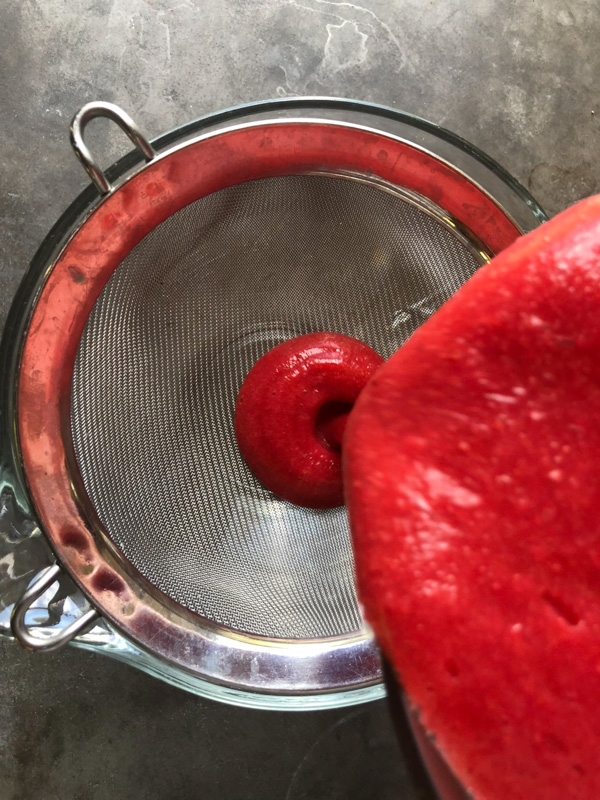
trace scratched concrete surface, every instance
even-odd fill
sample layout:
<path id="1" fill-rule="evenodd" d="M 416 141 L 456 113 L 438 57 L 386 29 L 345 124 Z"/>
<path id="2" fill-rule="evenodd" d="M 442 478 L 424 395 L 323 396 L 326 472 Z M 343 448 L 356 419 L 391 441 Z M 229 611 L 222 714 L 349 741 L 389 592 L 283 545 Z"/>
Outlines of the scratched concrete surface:
<path id="1" fill-rule="evenodd" d="M 466 137 L 500 161 L 553 213 L 600 188 L 600 17 L 596 0 L 476 0 L 362 0 L 362 4 L 317 0 L 3 0 L 0 18 L 0 327 L 26 265 L 52 223 L 87 182 L 68 145 L 67 124 L 77 107 L 94 98 L 115 101 L 128 110 L 151 137 L 211 110 L 255 99 L 298 94 L 330 94 L 383 103 L 429 118 Z M 77 650 L 35 657 L 7 643 L 0 643 L 0 800 L 96 800 L 201 798 L 311 800 L 409 800 L 384 703 L 349 711 L 296 714 L 274 714 L 222 707 L 184 694 L 123 665 Z M 89 138 L 106 165 L 125 147 L 121 134 L 97 122 Z"/>

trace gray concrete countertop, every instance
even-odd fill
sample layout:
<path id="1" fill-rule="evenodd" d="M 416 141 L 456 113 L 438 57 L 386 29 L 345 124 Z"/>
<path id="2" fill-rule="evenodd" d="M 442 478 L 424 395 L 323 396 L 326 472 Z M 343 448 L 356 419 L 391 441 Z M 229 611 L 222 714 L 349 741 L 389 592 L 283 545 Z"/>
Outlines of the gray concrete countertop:
<path id="1" fill-rule="evenodd" d="M 248 101 L 288 95 L 326 94 L 377 102 L 423 116 L 465 137 L 491 155 L 520 180 L 551 215 L 600 188 L 600 17 L 597 0 L 476 0 L 362 0 L 364 4 L 327 0 L 57 0 L 3 0 L 0 19 L 0 327 L 24 269 L 49 228 L 88 181 L 68 146 L 68 124 L 73 113 L 88 100 L 103 99 L 121 104 L 151 137 L 210 111 Z M 184 798 L 243 800 L 383 800 L 408 797 L 385 704 L 381 702 L 350 710 L 283 714 L 234 709 L 193 697 L 114 661 L 71 648 L 49 655 L 31 655 L 9 642 L 0 642 L 0 800 L 178 800 Z M 89 131 L 105 165 L 128 148 L 121 134 L 100 121 Z"/>

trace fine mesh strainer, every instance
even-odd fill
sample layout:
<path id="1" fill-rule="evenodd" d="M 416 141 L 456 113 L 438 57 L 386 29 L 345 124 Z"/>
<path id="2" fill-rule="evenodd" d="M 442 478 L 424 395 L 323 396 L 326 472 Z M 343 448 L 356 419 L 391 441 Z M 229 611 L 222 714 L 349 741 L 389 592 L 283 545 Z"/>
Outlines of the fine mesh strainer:
<path id="1" fill-rule="evenodd" d="M 352 554 L 345 510 L 310 511 L 277 499 L 254 478 L 238 451 L 233 430 L 233 409 L 242 380 L 258 358 L 279 342 L 310 331 L 335 331 L 359 338 L 386 358 L 485 261 L 544 218 L 532 199 L 494 163 L 449 133 L 396 112 L 349 102 L 311 99 L 272 103 L 216 115 L 149 144 L 126 114 L 110 103 L 89 104 L 74 117 L 73 146 L 102 196 L 85 206 L 36 261 L 15 306 L 3 347 L 14 376 L 14 392 L 5 392 L 4 418 L 11 430 L 14 495 L 29 503 L 57 558 L 15 605 L 13 631 L 26 645 L 40 649 L 62 644 L 101 618 L 146 669 L 149 658 L 161 676 L 199 692 L 236 702 L 268 706 L 336 705 L 370 699 L 382 691 L 378 652 L 362 622 L 354 588 Z M 26 624 L 26 611 L 63 571 L 73 578 L 91 608 L 55 632 Z M 82 138 L 88 120 L 107 116 L 122 126 L 148 164 L 119 164 L 108 178 L 96 165 Z"/>

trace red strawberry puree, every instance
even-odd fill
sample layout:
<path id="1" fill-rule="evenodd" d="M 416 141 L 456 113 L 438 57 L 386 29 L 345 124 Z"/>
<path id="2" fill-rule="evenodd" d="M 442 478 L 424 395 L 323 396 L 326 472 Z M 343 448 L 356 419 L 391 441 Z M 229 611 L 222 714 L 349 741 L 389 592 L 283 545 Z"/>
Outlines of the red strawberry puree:
<path id="1" fill-rule="evenodd" d="M 477 800 L 597 800 L 600 796 L 600 316 L 600 196 L 586 200 L 521 239 L 484 267 L 380 369 L 358 400 L 344 438 L 345 487 L 355 545 L 359 594 L 379 641 L 453 771 Z"/>
<path id="2" fill-rule="evenodd" d="M 235 430 L 241 452 L 253 472 L 276 495 L 295 504 L 312 508 L 327 508 L 343 505 L 341 457 L 341 443 L 349 411 L 361 390 L 383 360 L 374 350 L 358 340 L 337 333 L 310 333 L 285 342 L 275 347 L 258 360 L 248 374 L 239 393 L 235 414 Z"/>
<path id="3" fill-rule="evenodd" d="M 320 509 L 342 503 L 340 452 L 343 434 L 344 485 L 355 549 L 359 595 L 382 648 L 449 765 L 475 800 L 596 800 L 600 799 L 600 320 L 600 196 L 586 200 L 521 239 L 482 269 L 375 374 L 357 401 L 344 434 L 349 409 L 381 359 L 362 343 L 334 334 L 312 334 L 277 346 L 252 368 L 240 392 L 235 421 L 240 448 L 255 474 L 280 497 Z"/>

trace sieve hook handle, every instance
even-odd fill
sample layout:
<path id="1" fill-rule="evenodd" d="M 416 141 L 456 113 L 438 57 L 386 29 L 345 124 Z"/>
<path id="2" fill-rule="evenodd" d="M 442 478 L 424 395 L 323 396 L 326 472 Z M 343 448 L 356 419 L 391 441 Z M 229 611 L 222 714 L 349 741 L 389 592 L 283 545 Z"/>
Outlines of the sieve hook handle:
<path id="1" fill-rule="evenodd" d="M 147 162 L 152 160 L 156 154 L 152 146 L 129 115 L 118 106 L 109 102 L 98 101 L 85 104 L 74 116 L 70 128 L 71 144 L 77 156 L 82 163 L 84 168 L 101 195 L 105 195 L 111 192 L 113 187 L 92 155 L 84 140 L 84 132 L 87 125 L 94 118 L 103 117 L 114 121 L 126 134 L 135 146 L 142 154 Z"/>
<path id="2" fill-rule="evenodd" d="M 57 580 L 62 571 L 60 564 L 55 564 L 42 570 L 14 606 L 11 618 L 11 627 L 14 637 L 25 647 L 31 650 L 42 651 L 51 651 L 59 648 L 66 644 L 100 615 L 94 608 L 90 609 L 61 630 L 43 638 L 34 636 L 29 629 L 25 621 L 25 617 L 32 604 Z"/>

